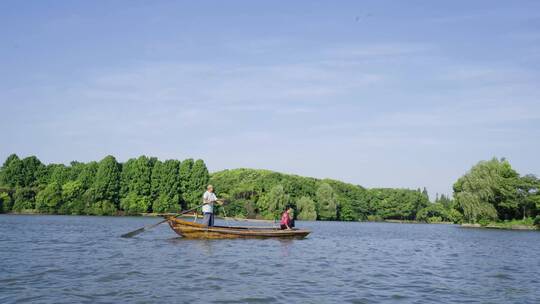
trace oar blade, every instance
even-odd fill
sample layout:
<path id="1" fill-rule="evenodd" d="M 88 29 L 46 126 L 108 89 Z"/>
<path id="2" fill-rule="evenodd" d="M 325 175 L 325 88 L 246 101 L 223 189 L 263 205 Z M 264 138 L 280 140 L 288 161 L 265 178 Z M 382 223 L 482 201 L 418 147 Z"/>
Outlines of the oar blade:
<path id="1" fill-rule="evenodd" d="M 120 236 L 124 238 L 129 238 L 137 235 L 145 231 L 155 227 L 163 223 L 168 221 L 168 219 L 163 220 L 155 224 L 149 225 L 127 233 L 122 235 Z"/>
<path id="2" fill-rule="evenodd" d="M 198 206 L 188 210 L 182 212 L 178 214 L 166 214 L 169 216 L 165 216 L 166 218 L 162 221 L 158 223 L 140 228 L 136 230 L 124 234 L 120 236 L 124 238 L 129 238 L 137 235 L 143 232 L 159 225 L 168 221 L 168 217 L 172 215 L 174 215 L 174 217 L 196 210 L 204 205 L 204 204 Z"/>
<path id="3" fill-rule="evenodd" d="M 146 229 L 146 227 L 143 227 L 136 230 L 126 233 L 120 236 L 123 238 L 130 238 L 135 236 L 145 231 Z"/>

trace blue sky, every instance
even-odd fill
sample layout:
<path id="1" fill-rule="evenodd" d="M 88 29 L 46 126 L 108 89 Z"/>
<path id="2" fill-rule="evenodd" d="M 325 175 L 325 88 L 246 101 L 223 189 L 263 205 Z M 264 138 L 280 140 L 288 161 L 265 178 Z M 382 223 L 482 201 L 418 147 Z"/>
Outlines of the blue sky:
<path id="1" fill-rule="evenodd" d="M 451 193 L 451 184 L 477 161 L 495 156 L 508 158 L 519 172 L 540 174 L 540 1 L 80 1 L 0 1 L 0 98 L 1 160 L 14 152 L 21 156 L 36 155 L 44 162 L 95 161 L 111 153 L 121 161 L 144 154 L 163 158 L 203 158 L 211 171 L 240 167 L 262 168 L 322 178 L 329 177 L 369 187 L 427 187 L 430 193 Z"/>

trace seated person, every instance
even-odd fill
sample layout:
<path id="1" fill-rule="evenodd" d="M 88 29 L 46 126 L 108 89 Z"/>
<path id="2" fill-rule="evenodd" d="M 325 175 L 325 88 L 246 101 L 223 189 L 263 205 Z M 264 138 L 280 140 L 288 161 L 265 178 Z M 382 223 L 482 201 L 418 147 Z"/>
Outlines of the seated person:
<path id="1" fill-rule="evenodd" d="M 291 230 L 293 226 L 294 226 L 292 217 L 291 215 L 293 210 L 292 207 L 288 206 L 287 206 L 283 212 L 281 216 L 280 227 L 283 230 L 288 229 L 286 230 Z"/>

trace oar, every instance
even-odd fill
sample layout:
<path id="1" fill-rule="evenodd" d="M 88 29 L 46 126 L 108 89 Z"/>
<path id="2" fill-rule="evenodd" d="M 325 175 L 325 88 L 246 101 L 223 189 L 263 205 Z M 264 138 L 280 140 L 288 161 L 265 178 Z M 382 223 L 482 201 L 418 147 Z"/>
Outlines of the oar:
<path id="1" fill-rule="evenodd" d="M 155 224 L 149 225 L 143 227 L 127 233 L 122 235 L 121 236 L 121 237 L 126 238 L 130 238 L 139 234 L 143 232 L 151 229 L 159 225 L 168 221 L 168 218 L 164 220 L 159 222 Z M 205 204 L 203 204 L 194 208 L 187 210 L 175 215 L 176 218 L 180 215 L 196 210 L 204 205 Z"/>

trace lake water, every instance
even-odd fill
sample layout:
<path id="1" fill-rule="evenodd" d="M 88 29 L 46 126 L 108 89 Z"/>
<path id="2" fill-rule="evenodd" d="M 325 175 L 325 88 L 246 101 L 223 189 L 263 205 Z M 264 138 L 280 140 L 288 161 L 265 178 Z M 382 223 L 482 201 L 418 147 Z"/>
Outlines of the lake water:
<path id="1" fill-rule="evenodd" d="M 144 225 L 157 222 L 158 218 L 125 217 L 28 216 L 0 215 L 0 303 L 157 303 L 466 303 L 540 303 L 540 232 L 467 229 L 451 225 L 324 222 L 297 222 L 297 226 L 312 229 L 312 234 L 305 240 L 187 240 L 179 238 L 166 224 L 131 239 L 122 239 L 119 235 Z"/>

